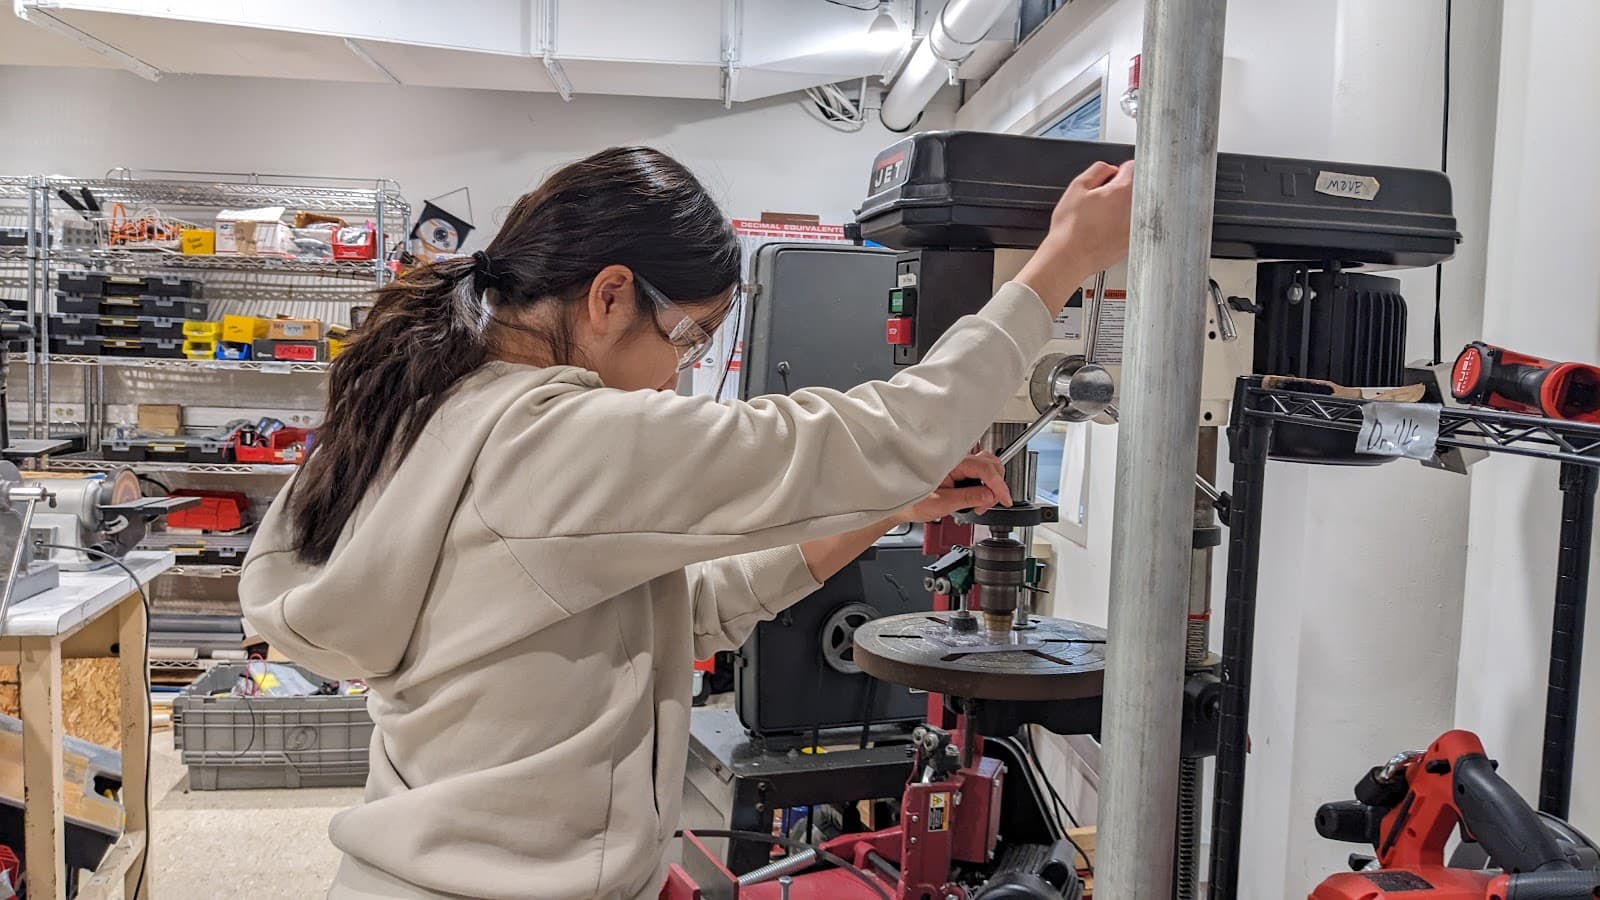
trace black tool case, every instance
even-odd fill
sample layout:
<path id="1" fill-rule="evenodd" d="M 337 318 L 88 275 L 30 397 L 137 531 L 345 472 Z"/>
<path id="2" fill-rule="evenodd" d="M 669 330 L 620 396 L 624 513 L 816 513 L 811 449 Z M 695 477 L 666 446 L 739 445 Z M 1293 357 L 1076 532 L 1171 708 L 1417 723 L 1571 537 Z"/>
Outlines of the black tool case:
<path id="1" fill-rule="evenodd" d="M 1437 171 L 1221 153 L 1218 158 L 1212 256 L 1227 259 L 1333 260 L 1410 267 L 1429 266 L 1452 257 L 1458 240 L 1449 179 Z M 1131 145 L 973 132 L 948 131 L 917 133 L 879 153 L 858 220 L 863 237 L 896 248 L 1033 248 L 1048 230 L 1050 215 L 1068 182 L 1094 161 L 1121 163 L 1134 157 Z"/>

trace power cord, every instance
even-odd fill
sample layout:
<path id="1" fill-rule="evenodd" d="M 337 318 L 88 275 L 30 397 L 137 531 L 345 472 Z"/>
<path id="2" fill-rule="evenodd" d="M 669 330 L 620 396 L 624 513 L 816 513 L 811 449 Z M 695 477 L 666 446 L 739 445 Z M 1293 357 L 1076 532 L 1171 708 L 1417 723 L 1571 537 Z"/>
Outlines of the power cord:
<path id="1" fill-rule="evenodd" d="M 145 587 L 133 569 L 113 554 L 95 548 L 35 541 L 34 547 L 86 553 L 107 561 L 121 568 L 132 581 L 141 598 L 145 618 L 144 641 L 144 694 L 142 701 L 148 706 L 150 701 L 151 683 L 149 668 L 149 640 L 151 613 L 151 602 Z M 153 744 L 153 729 L 148 723 L 145 729 L 146 757 L 144 771 L 143 799 L 145 827 L 150 828 L 151 808 L 150 793 Z M 141 857 L 140 871 L 130 900 L 139 896 L 145 879 L 149 856 L 148 845 Z"/>
<path id="2" fill-rule="evenodd" d="M 879 5 L 877 2 L 872 2 L 867 6 L 860 6 L 840 0 L 825 0 L 831 4 L 865 12 L 875 11 Z"/>
<path id="3" fill-rule="evenodd" d="M 1031 735 L 1024 729 L 1022 738 L 1003 738 L 991 739 L 1007 747 L 1029 769 L 1038 783 L 1044 785 L 1056 809 L 1045 808 L 1048 820 L 1052 819 L 1057 831 L 1084 859 L 1087 871 L 1092 877 L 1094 870 L 1091 858 L 1069 833 L 1059 818 L 1063 813 L 1074 827 L 1081 827 L 1078 821 L 1064 802 L 1048 777 L 1033 745 Z M 1043 808 L 1043 799 L 1034 794 Z"/>

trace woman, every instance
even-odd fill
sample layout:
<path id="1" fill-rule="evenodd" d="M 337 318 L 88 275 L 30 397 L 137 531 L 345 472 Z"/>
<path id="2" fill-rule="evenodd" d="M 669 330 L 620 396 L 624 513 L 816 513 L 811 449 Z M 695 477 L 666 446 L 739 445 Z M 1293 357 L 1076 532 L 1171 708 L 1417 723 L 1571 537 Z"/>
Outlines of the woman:
<path id="1" fill-rule="evenodd" d="M 564 168 L 517 202 L 487 250 L 410 273 L 384 289 L 357 338 L 331 367 L 329 408 L 315 451 L 263 521 L 240 582 L 244 615 L 278 650 L 322 675 L 366 678 L 375 730 L 365 803 L 335 818 L 330 836 L 346 855 L 331 897 L 653 898 L 664 880 L 663 852 L 676 827 L 687 748 L 692 659 L 738 646 L 755 626 L 808 594 L 896 523 L 1011 501 L 994 457 L 963 457 L 1020 382 L 1073 288 L 1125 254 L 1132 171 L 1096 165 L 1067 189 L 1042 248 L 978 315 L 961 320 L 922 364 L 846 393 L 813 389 L 731 405 L 668 393 L 730 309 L 740 273 L 740 248 L 727 220 L 689 171 L 653 149 L 610 149 Z M 983 487 L 951 489 L 954 477 L 980 477 Z"/>

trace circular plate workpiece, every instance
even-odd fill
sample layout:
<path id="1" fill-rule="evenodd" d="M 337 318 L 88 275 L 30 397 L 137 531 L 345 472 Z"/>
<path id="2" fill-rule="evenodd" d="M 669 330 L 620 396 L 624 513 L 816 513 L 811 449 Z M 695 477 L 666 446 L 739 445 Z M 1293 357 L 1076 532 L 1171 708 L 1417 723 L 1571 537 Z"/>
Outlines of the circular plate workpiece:
<path id="1" fill-rule="evenodd" d="M 863 671 L 885 682 L 970 699 L 1026 701 L 1085 699 L 1103 694 L 1106 630 L 1084 623 L 1039 616 L 1031 617 L 1037 628 L 995 635 L 981 630 L 974 634 L 953 633 L 945 613 L 911 613 L 875 619 L 856 630 L 854 661 Z"/>

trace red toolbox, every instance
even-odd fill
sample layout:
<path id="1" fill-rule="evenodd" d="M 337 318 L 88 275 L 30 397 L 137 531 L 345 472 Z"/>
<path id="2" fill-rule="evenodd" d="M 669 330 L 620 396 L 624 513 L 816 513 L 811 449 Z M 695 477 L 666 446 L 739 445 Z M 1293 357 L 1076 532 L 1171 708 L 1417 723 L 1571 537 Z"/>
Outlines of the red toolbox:
<path id="1" fill-rule="evenodd" d="M 235 447 L 235 459 L 241 463 L 297 464 L 303 460 L 311 433 L 308 429 L 285 427 L 271 433 L 264 438 L 252 432 L 241 433 Z"/>
<path id="2" fill-rule="evenodd" d="M 244 526 L 245 514 L 250 506 L 247 494 L 237 492 L 178 489 L 171 492 L 171 496 L 198 497 L 201 501 L 198 505 L 171 512 L 167 517 L 168 529 L 186 529 L 225 532 L 237 531 Z"/>

